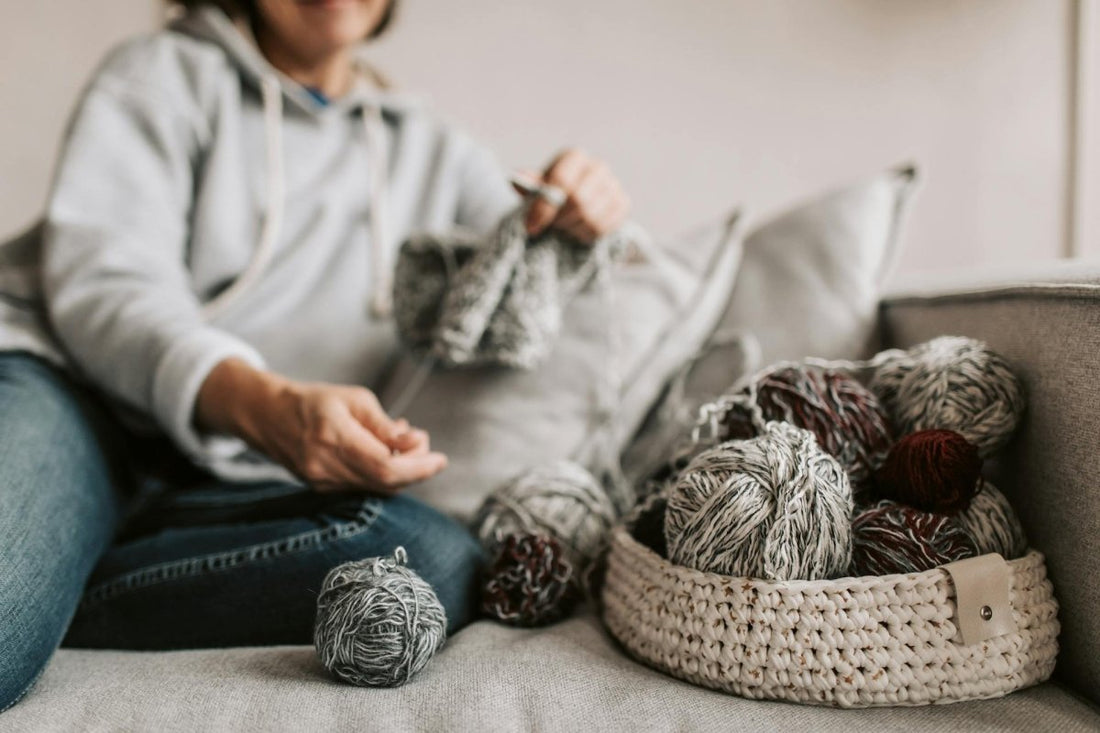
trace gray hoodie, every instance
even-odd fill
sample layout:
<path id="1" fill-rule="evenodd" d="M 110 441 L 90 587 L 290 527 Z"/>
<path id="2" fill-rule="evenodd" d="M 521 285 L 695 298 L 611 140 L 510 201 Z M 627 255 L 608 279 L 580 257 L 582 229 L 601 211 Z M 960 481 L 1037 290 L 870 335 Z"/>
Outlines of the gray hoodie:
<path id="1" fill-rule="evenodd" d="M 413 231 L 439 231 L 460 225 L 488 231 L 517 200 L 493 156 L 434 116 L 419 102 L 363 83 L 327 107 L 264 61 L 247 34 L 218 9 L 204 8 L 175 22 L 168 30 L 121 45 L 95 74 L 69 126 L 42 228 L 0 249 L 0 349 L 22 348 L 65 362 L 127 409 L 152 418 L 194 460 L 232 478 L 269 476 L 272 471 L 221 470 L 244 449 L 239 441 L 196 433 L 191 420 L 197 391 L 213 365 L 234 356 L 293 378 L 373 386 L 395 350 L 394 328 L 385 311 L 395 248 Z"/>

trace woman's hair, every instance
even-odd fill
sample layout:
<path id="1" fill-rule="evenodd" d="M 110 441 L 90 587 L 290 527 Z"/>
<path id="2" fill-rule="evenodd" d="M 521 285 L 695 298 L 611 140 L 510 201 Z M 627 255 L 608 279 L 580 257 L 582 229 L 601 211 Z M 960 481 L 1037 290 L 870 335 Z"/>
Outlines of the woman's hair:
<path id="1" fill-rule="evenodd" d="M 243 17 L 254 23 L 257 17 L 254 0 L 168 0 L 169 4 L 179 6 L 189 10 L 202 5 L 213 5 L 222 9 L 228 15 L 233 18 Z M 390 0 L 379 22 L 369 35 L 368 39 L 376 38 L 383 34 L 391 24 L 398 0 Z"/>

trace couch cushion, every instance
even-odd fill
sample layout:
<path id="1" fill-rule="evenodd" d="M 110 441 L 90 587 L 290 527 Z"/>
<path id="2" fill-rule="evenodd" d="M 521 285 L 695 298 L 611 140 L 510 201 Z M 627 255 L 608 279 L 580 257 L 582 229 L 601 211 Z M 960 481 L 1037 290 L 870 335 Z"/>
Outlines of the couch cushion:
<path id="1" fill-rule="evenodd" d="M 1061 649 L 1054 677 L 1100 704 L 1100 568 L 1097 563 L 1100 552 L 1100 398 L 1100 263 L 1040 267 L 1031 266 L 1023 273 L 1000 272 L 989 282 L 961 282 L 957 275 L 947 291 L 919 287 L 887 300 L 883 312 L 884 338 L 892 345 L 905 347 L 942 334 L 966 335 L 983 340 L 1006 357 L 1023 381 L 1028 394 L 1028 409 L 1021 429 L 991 468 L 990 476 L 1018 511 L 1032 545 L 1046 554 L 1049 573 L 1060 605 Z"/>
<path id="2" fill-rule="evenodd" d="M 414 387 L 421 373 L 417 359 L 406 355 L 379 394 L 384 405 L 403 403 L 409 390 L 416 395 L 400 413 L 432 436 L 433 447 L 449 455 L 449 468 L 437 476 L 408 488 L 409 493 L 460 519 L 470 519 L 490 490 L 525 470 L 565 458 L 588 464 L 618 453 L 635 430 L 671 375 L 700 348 L 719 316 L 732 288 L 741 250 L 739 215 L 734 214 L 658 249 L 656 260 L 615 268 L 611 315 L 601 288 L 583 290 L 565 309 L 563 329 L 546 363 L 532 371 L 498 368 L 434 369 L 419 388 Z M 617 405 L 603 405 L 609 371 L 615 370 L 623 382 Z M 616 412 L 615 422 L 604 417 L 607 407 Z M 613 332 L 614 346 L 608 345 L 608 328 Z"/>
<path id="3" fill-rule="evenodd" d="M 328 679 L 309 647 L 147 653 L 61 650 L 29 697 L 0 717 L 1 731 L 140 730 L 296 731 L 301 730 L 612 730 L 834 731 L 848 733 L 856 729 L 883 731 L 1094 731 L 1100 727 L 1100 712 L 1050 683 L 999 699 L 938 706 L 844 710 L 745 700 L 669 678 L 625 657 L 590 612 L 543 630 L 518 630 L 482 621 L 457 634 L 434 661 L 405 688 L 371 690 L 346 686 Z"/>
<path id="4" fill-rule="evenodd" d="M 744 254 L 733 293 L 718 329 L 752 332 L 759 342 L 761 365 L 808 356 L 827 358 L 853 358 L 874 349 L 872 341 L 881 287 L 896 260 L 903 214 L 917 175 L 913 167 L 902 167 L 823 195 L 791 208 L 751 231 L 745 241 Z M 697 377 L 697 385 L 713 392 L 714 386 Z M 697 373 L 711 372 L 706 362 L 698 366 Z M 729 386 L 728 382 L 717 387 L 719 391 Z"/>

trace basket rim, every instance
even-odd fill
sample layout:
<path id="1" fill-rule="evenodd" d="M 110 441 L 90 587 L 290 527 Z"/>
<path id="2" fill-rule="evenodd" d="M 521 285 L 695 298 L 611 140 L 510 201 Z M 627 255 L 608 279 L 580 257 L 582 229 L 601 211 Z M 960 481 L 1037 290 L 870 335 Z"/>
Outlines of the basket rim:
<path id="1" fill-rule="evenodd" d="M 732 576 L 700 570 L 675 563 L 665 558 L 635 538 L 629 526 L 621 524 L 612 531 L 611 554 L 620 545 L 634 553 L 642 554 L 651 565 L 655 563 L 660 570 L 674 572 L 683 576 L 695 577 L 700 584 L 706 582 L 719 585 L 734 582 L 751 583 L 759 589 L 796 590 L 814 591 L 821 590 L 837 590 L 839 586 L 856 587 L 870 583 L 876 584 L 921 579 L 936 582 L 950 577 L 948 571 L 942 566 L 919 572 L 882 575 L 850 576 L 829 579 L 780 581 L 748 576 Z M 1017 558 L 1005 561 L 1013 572 L 1019 568 L 1037 563 L 1045 563 L 1045 555 L 1030 546 L 1025 554 Z M 994 553 L 986 553 L 975 557 L 983 557 Z"/>

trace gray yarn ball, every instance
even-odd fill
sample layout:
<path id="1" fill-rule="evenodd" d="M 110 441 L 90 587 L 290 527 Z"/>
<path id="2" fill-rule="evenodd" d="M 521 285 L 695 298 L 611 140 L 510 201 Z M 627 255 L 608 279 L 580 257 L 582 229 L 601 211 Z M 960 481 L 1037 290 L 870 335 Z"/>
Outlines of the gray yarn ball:
<path id="1" fill-rule="evenodd" d="M 495 556 L 500 537 L 517 533 L 545 533 L 553 537 L 563 546 L 575 567 L 582 571 L 598 554 L 616 518 L 616 511 L 607 493 L 597 479 L 583 467 L 573 462 L 564 460 L 530 470 L 494 491 L 481 506 L 475 520 L 478 538 L 490 556 Z"/>
<path id="2" fill-rule="evenodd" d="M 734 576 L 748 576 L 782 581 L 838 577 L 846 572 L 850 561 L 852 496 L 848 476 L 837 461 L 819 447 L 812 433 L 783 422 L 767 422 L 761 435 L 752 439 L 722 443 L 697 455 L 679 476 L 668 497 L 664 525 L 668 558 L 673 562 L 700 570 Z"/>
<path id="3" fill-rule="evenodd" d="M 977 447 L 984 458 L 1005 445 L 1018 425 L 1025 407 L 1024 388 L 1005 360 L 980 341 L 966 337 L 946 336 L 936 338 L 905 351 L 896 350 L 883 353 L 885 361 L 875 369 L 869 386 L 889 412 L 900 435 L 928 429 L 945 429 L 957 431 Z"/>
<path id="4" fill-rule="evenodd" d="M 315 647 L 322 664 L 339 679 L 355 685 L 373 687 L 392 687 L 404 684 L 427 664 L 446 639 L 447 619 L 442 605 L 431 586 L 412 570 L 405 567 L 407 557 L 404 548 L 398 547 L 391 558 L 378 557 L 344 563 L 331 570 L 325 577 L 318 599 L 314 636 Z"/>
<path id="5" fill-rule="evenodd" d="M 1026 553 L 1028 544 L 1023 528 L 1017 515 L 1005 496 L 990 482 L 984 481 L 981 489 L 971 501 L 969 507 L 957 516 L 964 529 L 974 542 L 979 554 L 998 553 L 1007 560 L 1018 558 Z"/>

